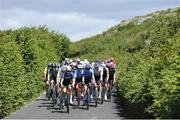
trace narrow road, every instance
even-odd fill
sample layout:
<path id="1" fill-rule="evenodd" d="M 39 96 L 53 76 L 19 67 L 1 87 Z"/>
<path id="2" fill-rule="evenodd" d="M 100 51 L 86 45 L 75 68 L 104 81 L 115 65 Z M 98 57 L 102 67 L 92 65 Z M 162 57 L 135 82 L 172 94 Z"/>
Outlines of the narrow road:
<path id="1" fill-rule="evenodd" d="M 89 110 L 83 109 L 82 107 L 78 108 L 75 106 L 71 106 L 70 112 L 69 114 L 64 111 L 66 110 L 61 110 L 52 107 L 52 102 L 47 100 L 45 97 L 44 93 L 43 95 L 31 103 L 29 104 L 7 117 L 4 119 L 125 119 L 122 107 L 120 106 L 120 102 L 116 95 L 114 94 L 112 98 L 112 102 L 104 102 L 104 104 L 98 104 L 98 106 L 96 109 L 93 105 L 93 103 L 91 103 L 91 106 Z"/>

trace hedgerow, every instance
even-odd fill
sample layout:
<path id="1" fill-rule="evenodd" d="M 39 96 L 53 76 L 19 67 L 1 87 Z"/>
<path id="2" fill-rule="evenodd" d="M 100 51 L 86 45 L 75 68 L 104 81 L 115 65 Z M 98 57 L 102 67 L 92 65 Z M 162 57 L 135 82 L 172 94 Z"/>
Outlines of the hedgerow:
<path id="1" fill-rule="evenodd" d="M 0 116 L 5 116 L 7 115 L 21 106 L 27 101 L 36 96 L 44 89 L 43 74 L 45 68 L 49 62 L 57 62 L 63 59 L 68 53 L 69 39 L 64 35 L 53 32 L 49 32 L 45 26 L 41 26 L 37 28 L 35 27 L 28 28 L 30 27 L 25 27 L 15 30 L 1 31 L 0 34 L 0 74 L 1 72 L 0 79 Z"/>

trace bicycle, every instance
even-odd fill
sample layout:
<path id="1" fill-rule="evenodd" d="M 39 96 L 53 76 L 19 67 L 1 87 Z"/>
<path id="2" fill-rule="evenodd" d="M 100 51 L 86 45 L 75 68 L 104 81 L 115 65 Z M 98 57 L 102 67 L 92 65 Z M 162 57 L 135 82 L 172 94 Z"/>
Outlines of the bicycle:
<path id="1" fill-rule="evenodd" d="M 82 96 L 81 96 L 83 91 L 82 90 L 82 86 L 83 86 L 81 82 L 79 83 L 77 83 L 75 91 L 76 91 L 76 95 L 74 96 L 76 96 L 77 106 L 80 106 L 80 101 L 82 100 Z"/>
<path id="2" fill-rule="evenodd" d="M 101 96 L 101 100 L 100 98 L 101 103 L 102 105 L 104 101 L 104 97 L 106 92 L 105 84 L 102 80 L 101 82 L 101 88 L 102 86 Z"/>
<path id="3" fill-rule="evenodd" d="M 84 96 L 84 100 L 83 98 L 84 102 L 85 104 L 86 102 L 86 109 L 89 110 L 90 96 L 91 95 L 90 92 L 91 87 L 90 89 L 91 85 L 90 82 L 88 85 L 87 83 L 87 88 L 86 92 Z"/>
<path id="4" fill-rule="evenodd" d="M 113 81 L 111 80 L 108 82 L 109 86 L 108 84 L 109 88 L 107 92 L 108 96 L 107 94 L 107 99 L 108 97 L 111 103 L 112 94 L 113 90 Z"/>
<path id="5" fill-rule="evenodd" d="M 59 106 L 60 110 L 64 108 L 64 104 L 65 105 L 67 109 L 67 113 L 71 112 L 70 111 L 70 107 L 69 109 L 70 103 L 70 97 L 72 86 L 73 85 L 70 85 L 66 87 L 66 92 L 63 91 L 62 94 L 59 94 L 59 98 L 60 104 Z"/>
<path id="6" fill-rule="evenodd" d="M 90 88 L 91 92 L 92 96 L 93 94 L 93 98 L 95 105 L 95 107 L 97 107 L 98 97 L 98 87 L 94 85 L 91 85 L 91 90 Z"/>

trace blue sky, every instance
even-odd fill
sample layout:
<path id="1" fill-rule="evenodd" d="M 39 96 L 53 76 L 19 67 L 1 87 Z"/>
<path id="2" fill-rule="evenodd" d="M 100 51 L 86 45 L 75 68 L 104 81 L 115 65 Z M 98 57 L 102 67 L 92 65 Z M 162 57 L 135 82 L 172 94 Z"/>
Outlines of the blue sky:
<path id="1" fill-rule="evenodd" d="M 166 9 L 171 8 L 180 7 L 180 0 L 0 0 L 0 29 L 3 30 L 10 29 L 8 28 L 15 29 L 24 26 L 37 26 L 46 24 L 47 27 L 51 30 L 66 34 L 71 40 L 71 41 L 75 41 L 98 34 L 119 23 L 123 20 L 132 18 L 136 16 L 145 15 L 154 11 Z"/>

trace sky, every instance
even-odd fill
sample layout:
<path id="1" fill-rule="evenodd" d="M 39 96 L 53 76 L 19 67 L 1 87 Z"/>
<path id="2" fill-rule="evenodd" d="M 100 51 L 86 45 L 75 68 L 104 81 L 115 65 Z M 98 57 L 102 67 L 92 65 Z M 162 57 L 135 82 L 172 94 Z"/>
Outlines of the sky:
<path id="1" fill-rule="evenodd" d="M 98 34 L 117 24 L 119 24 L 122 20 L 126 20 L 132 18 L 136 16 L 146 15 L 146 14 L 160 10 L 171 8 L 180 7 L 180 0 L 0 0 L 0 30 L 15 29 L 25 26 L 35 26 L 46 25 L 49 29 L 57 32 L 62 33 L 69 37 L 71 41 L 76 41 Z"/>

